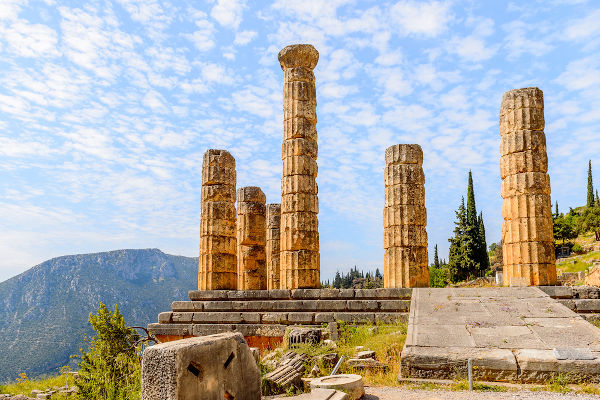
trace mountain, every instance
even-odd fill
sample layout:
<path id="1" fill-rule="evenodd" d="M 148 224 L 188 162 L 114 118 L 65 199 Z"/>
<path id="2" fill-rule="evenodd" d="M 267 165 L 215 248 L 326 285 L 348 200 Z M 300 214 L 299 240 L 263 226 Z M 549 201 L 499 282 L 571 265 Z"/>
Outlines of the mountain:
<path id="1" fill-rule="evenodd" d="M 101 301 L 111 309 L 117 304 L 129 326 L 143 326 L 156 321 L 159 312 L 169 310 L 172 301 L 186 299 L 188 290 L 197 288 L 197 258 L 169 255 L 157 249 L 139 249 L 135 250 L 120 250 L 100 253 L 64 256 L 46 261 L 0 284 L 0 383 L 14 379 L 23 371 L 30 377 L 55 372 L 70 362 L 70 355 L 79 353 L 79 349 L 85 346 L 84 336 L 94 334 L 87 320 L 90 312 L 95 312 Z"/>

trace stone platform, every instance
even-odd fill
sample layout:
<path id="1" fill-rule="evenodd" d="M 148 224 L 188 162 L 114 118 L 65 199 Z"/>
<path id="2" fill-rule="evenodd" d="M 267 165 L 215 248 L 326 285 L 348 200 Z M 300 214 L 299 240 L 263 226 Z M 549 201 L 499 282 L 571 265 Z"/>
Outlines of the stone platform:
<path id="1" fill-rule="evenodd" d="M 251 346 L 263 348 L 272 348 L 282 341 L 287 327 L 292 325 L 311 326 L 319 326 L 340 321 L 355 324 L 368 324 L 387 323 L 407 319 L 412 289 L 296 289 L 294 290 L 257 290 L 237 291 L 217 290 L 189 291 L 189 301 L 174 301 L 171 306 L 171 311 L 160 313 L 158 317 L 158 323 L 148 325 L 148 329 L 161 342 L 231 331 L 241 332 Z"/>
<path id="2" fill-rule="evenodd" d="M 410 311 L 407 340 L 401 358 L 401 377 L 445 379 L 464 378 L 467 374 L 467 361 L 470 357 L 473 361 L 475 379 L 494 381 L 516 381 L 541 383 L 559 372 L 573 381 L 582 380 L 600 382 L 600 329 L 595 327 L 571 310 L 553 299 L 536 287 L 505 287 L 501 288 L 431 288 L 413 289 Z"/>

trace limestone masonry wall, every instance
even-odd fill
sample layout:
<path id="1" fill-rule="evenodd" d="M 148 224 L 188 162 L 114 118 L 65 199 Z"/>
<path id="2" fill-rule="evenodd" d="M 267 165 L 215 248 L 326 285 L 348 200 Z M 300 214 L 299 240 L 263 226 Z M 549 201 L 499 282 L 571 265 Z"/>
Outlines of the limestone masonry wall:
<path id="1" fill-rule="evenodd" d="M 388 148 L 385 153 L 385 161 L 386 165 L 384 174 L 385 190 L 385 205 L 383 214 L 384 224 L 384 284 L 385 288 L 408 287 L 429 287 L 429 280 L 426 225 L 427 220 L 425 204 L 425 191 L 424 187 L 425 179 L 422 167 L 423 155 L 421 147 L 416 144 L 398 144 Z"/>
<path id="2" fill-rule="evenodd" d="M 265 253 L 266 237 L 266 196 L 259 187 L 250 186 L 238 189 L 237 194 L 237 238 L 238 290 L 256 290 L 267 289 L 266 252 Z"/>
<path id="3" fill-rule="evenodd" d="M 280 218 L 281 208 L 279 203 L 267 204 L 266 216 L 267 224 L 266 239 L 266 249 L 267 271 L 267 290 L 280 289 Z"/>
<path id="4" fill-rule="evenodd" d="M 201 200 L 200 239 L 198 281 L 199 290 L 236 289 L 237 285 L 236 258 L 236 218 L 235 201 L 236 179 L 235 160 L 229 151 L 210 149 L 205 152 L 203 159 Z"/>
<path id="5" fill-rule="evenodd" d="M 540 89 L 533 87 L 508 91 L 503 96 L 500 112 L 501 154 L 501 195 L 504 200 L 502 211 L 504 220 L 502 228 L 504 269 L 503 274 L 504 286 L 553 285 L 557 282 L 553 238 L 553 226 L 550 195 L 550 180 L 548 174 L 548 161 L 546 149 L 543 94 Z"/>
<path id="6" fill-rule="evenodd" d="M 318 62 L 318 53 L 312 45 L 299 44 L 285 47 L 277 56 L 284 72 L 283 95 L 283 141 L 282 150 L 283 172 L 281 188 L 280 263 L 280 285 L 281 289 L 306 288 L 320 288 L 320 272 L 317 186 L 316 181 L 317 171 L 316 90 L 313 70 Z"/>

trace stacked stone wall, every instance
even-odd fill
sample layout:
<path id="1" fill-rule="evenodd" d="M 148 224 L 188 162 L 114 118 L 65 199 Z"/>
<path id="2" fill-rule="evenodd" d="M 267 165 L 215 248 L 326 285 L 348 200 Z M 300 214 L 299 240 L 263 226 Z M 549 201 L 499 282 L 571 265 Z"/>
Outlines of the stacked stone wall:
<path id="1" fill-rule="evenodd" d="M 501 187 L 501 194 L 504 200 L 502 211 L 504 221 L 502 229 L 503 241 L 504 285 L 552 285 L 556 283 L 556 275 L 553 228 L 550 194 L 550 180 L 548 174 L 548 160 L 546 150 L 543 92 L 536 87 L 512 90 L 504 94 L 500 111 L 501 155 L 500 166 L 502 182 Z"/>
<path id="2" fill-rule="evenodd" d="M 267 277 L 267 290 L 280 289 L 280 219 L 281 207 L 279 203 L 267 204 L 266 217 L 266 223 L 267 227 L 266 236 Z"/>
<path id="3" fill-rule="evenodd" d="M 204 153 L 202 172 L 200 238 L 198 284 L 199 290 L 236 289 L 237 285 L 236 250 L 236 221 L 235 198 L 236 177 L 235 160 L 231 154 L 224 150 L 209 149 Z"/>
<path id="4" fill-rule="evenodd" d="M 265 253 L 266 239 L 266 196 L 259 187 L 244 187 L 237 190 L 237 238 L 238 290 L 258 290 L 267 289 L 266 252 Z"/>
<path id="5" fill-rule="evenodd" d="M 398 144 L 388 148 L 385 153 L 385 159 L 386 165 L 384 174 L 385 188 L 385 205 L 383 214 L 384 224 L 384 284 L 385 288 L 410 287 L 424 287 L 429 286 L 429 280 L 426 225 L 427 219 L 425 204 L 424 174 L 422 169 L 423 155 L 421 147 L 415 144 Z"/>
<path id="6" fill-rule="evenodd" d="M 283 94 L 283 139 L 282 152 L 283 174 L 281 185 L 280 262 L 280 289 L 307 288 L 320 288 L 320 271 L 318 217 L 318 203 L 316 178 L 318 170 L 317 164 L 316 97 L 315 79 L 313 71 L 318 61 L 318 52 L 310 45 L 292 45 L 281 50 L 278 57 L 284 73 Z"/>

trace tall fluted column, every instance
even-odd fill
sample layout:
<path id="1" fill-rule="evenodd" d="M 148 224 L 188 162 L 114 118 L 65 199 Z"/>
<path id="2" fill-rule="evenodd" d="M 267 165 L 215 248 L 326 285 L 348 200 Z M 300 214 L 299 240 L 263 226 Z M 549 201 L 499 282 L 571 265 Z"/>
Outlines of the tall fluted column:
<path id="1" fill-rule="evenodd" d="M 281 208 L 279 203 L 267 204 L 266 217 L 267 222 L 266 239 L 267 278 L 267 290 L 280 289 L 280 216 Z"/>
<path id="2" fill-rule="evenodd" d="M 424 173 L 422 168 L 423 154 L 421 147 L 416 144 L 398 144 L 388 148 L 385 153 L 385 161 L 386 165 L 384 174 L 385 188 L 384 225 L 384 287 L 388 288 L 407 287 L 429 287 L 429 279 L 426 226 L 427 221 L 425 204 Z"/>
<path id="3" fill-rule="evenodd" d="M 309 288 L 320 288 L 319 236 L 318 232 L 317 164 L 316 98 L 315 79 L 313 71 L 318 61 L 318 53 L 312 45 L 300 44 L 285 47 L 279 54 L 278 59 L 284 72 L 283 95 L 283 109 L 284 115 L 282 156 L 283 166 L 280 239 L 280 289 Z"/>
<path id="4" fill-rule="evenodd" d="M 235 195 L 236 179 L 235 160 L 229 151 L 210 149 L 204 153 L 202 172 L 201 211 L 198 290 L 236 289 L 237 284 L 236 249 L 236 222 Z"/>
<path id="5" fill-rule="evenodd" d="M 533 87 L 513 90 L 504 93 L 500 110 L 501 158 L 501 194 L 504 200 L 502 211 L 504 220 L 502 229 L 504 269 L 503 273 L 504 285 L 520 286 L 537 285 L 556 285 L 556 274 L 552 215 L 550 195 L 550 183 L 546 150 L 543 93 L 539 88 Z"/>
<path id="6" fill-rule="evenodd" d="M 265 251 L 266 239 L 266 196 L 259 187 L 244 187 L 237 190 L 237 251 L 238 273 L 238 290 L 260 290 L 267 289 L 266 270 L 266 255 Z"/>

